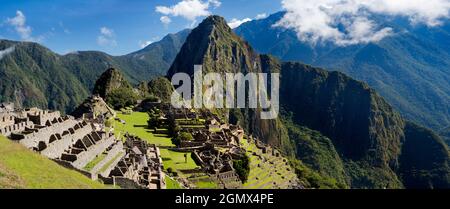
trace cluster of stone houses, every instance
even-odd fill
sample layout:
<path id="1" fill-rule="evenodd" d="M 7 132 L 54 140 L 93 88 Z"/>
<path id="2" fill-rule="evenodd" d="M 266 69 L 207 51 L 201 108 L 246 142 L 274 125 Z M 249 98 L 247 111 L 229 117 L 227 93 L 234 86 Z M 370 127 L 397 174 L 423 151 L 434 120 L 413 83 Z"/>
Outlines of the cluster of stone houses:
<path id="1" fill-rule="evenodd" d="M 161 120 L 160 124 L 171 124 L 166 120 L 175 120 L 177 125 L 180 126 L 179 132 L 190 133 L 194 139 L 181 142 L 176 150 L 183 151 L 192 151 L 192 155 L 197 164 L 201 166 L 203 171 L 207 173 L 223 187 L 229 189 L 240 188 L 242 183 L 233 166 L 233 161 L 244 157 L 245 151 L 240 148 L 240 143 L 243 139 L 245 133 L 243 129 L 239 126 L 222 123 L 218 117 L 206 110 L 194 110 L 186 108 L 180 108 L 176 109 L 162 103 L 158 108 L 161 113 Z"/>
<path id="2" fill-rule="evenodd" d="M 123 157 L 119 159 L 115 166 L 110 172 L 109 177 L 106 181 L 114 181 L 114 183 L 121 186 L 121 188 L 128 188 L 133 189 L 137 188 L 160 189 L 166 189 L 165 177 L 163 170 L 163 165 L 159 148 L 153 144 L 149 144 L 137 137 L 133 136 L 127 134 L 125 143 L 125 152 Z"/>
<path id="3" fill-rule="evenodd" d="M 162 163 L 158 148 L 153 145 L 149 145 L 140 139 L 135 138 L 127 140 L 125 144 L 119 140 L 110 132 L 90 120 L 82 119 L 77 119 L 71 116 L 61 116 L 60 112 L 56 111 L 45 111 L 37 108 L 25 109 L 15 109 L 13 104 L 2 104 L 0 107 L 0 134 L 5 136 L 11 140 L 21 144 L 29 149 L 33 150 L 64 166 L 78 171 L 95 180 L 103 178 L 105 183 L 112 183 L 121 186 L 126 186 L 131 182 L 135 182 L 140 188 L 165 189 L 165 184 L 164 175 L 162 171 Z M 91 169 L 87 166 L 96 159 L 101 159 Z M 116 171 L 120 166 L 128 168 L 120 174 Z M 116 177 L 121 178 L 115 182 Z"/>

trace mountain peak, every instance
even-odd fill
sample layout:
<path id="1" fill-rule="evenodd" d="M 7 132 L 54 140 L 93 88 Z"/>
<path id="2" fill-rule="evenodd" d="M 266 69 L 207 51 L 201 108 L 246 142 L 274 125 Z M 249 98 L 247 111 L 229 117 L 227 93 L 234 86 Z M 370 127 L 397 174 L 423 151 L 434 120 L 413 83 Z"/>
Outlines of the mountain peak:
<path id="1" fill-rule="evenodd" d="M 212 15 L 204 19 L 200 25 L 207 25 L 224 26 L 228 26 L 226 21 L 223 17 L 216 15 Z"/>
<path id="2" fill-rule="evenodd" d="M 258 55 L 246 42 L 234 33 L 228 25 L 223 17 L 213 15 L 208 17 L 204 20 L 191 32 L 172 65 L 167 74 L 169 78 L 178 72 L 184 72 L 191 75 L 193 74 L 194 65 L 203 65 L 204 72 L 249 72 L 253 71 L 254 62 Z"/>
<path id="3" fill-rule="evenodd" d="M 103 98 L 105 99 L 112 91 L 116 89 L 123 88 L 131 89 L 131 86 L 120 71 L 117 69 L 113 68 L 109 68 L 103 73 L 97 81 L 94 88 L 93 93 L 94 95 L 98 95 Z"/>

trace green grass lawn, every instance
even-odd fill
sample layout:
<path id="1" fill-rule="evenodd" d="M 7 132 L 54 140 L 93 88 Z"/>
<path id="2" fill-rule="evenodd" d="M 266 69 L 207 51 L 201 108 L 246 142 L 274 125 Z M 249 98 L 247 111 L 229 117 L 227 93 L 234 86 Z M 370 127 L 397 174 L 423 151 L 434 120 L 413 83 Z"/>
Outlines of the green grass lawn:
<path id="1" fill-rule="evenodd" d="M 152 144 L 156 144 L 158 146 L 174 146 L 170 138 L 163 134 L 153 134 L 153 130 L 147 129 L 147 122 L 149 118 L 147 113 L 138 112 L 134 112 L 129 115 L 118 113 L 116 116 L 127 123 L 123 124 L 115 120 L 115 126 L 114 124 L 115 132 L 116 136 L 123 136 L 127 132 L 131 134 L 139 137 L 147 141 Z"/>
<path id="2" fill-rule="evenodd" d="M 183 170 L 194 169 L 198 167 L 195 162 L 192 158 L 190 153 L 176 152 L 169 150 L 165 149 L 161 149 L 161 156 L 163 160 L 164 167 L 167 171 L 168 168 L 172 168 L 176 171 Z M 185 159 L 184 155 L 187 154 L 187 162 L 186 164 Z M 181 173 L 178 174 L 182 175 Z"/>
<path id="3" fill-rule="evenodd" d="M 216 189 L 218 188 L 217 184 L 209 180 L 210 181 L 199 181 L 195 182 L 195 186 L 196 185 L 198 189 Z"/>
<path id="4" fill-rule="evenodd" d="M 198 189 L 218 189 L 218 185 L 213 181 L 211 180 L 209 176 L 202 176 L 204 177 L 200 177 L 192 179 L 191 179 L 194 183 Z"/>
<path id="5" fill-rule="evenodd" d="M 183 187 L 176 181 L 175 181 L 172 179 L 168 177 L 165 178 L 166 182 L 166 185 L 167 189 L 183 189 Z"/>
<path id="6" fill-rule="evenodd" d="M 0 188 L 18 188 L 41 189 L 93 189 L 112 188 L 92 180 L 75 171 L 69 170 L 46 158 L 25 148 L 21 145 L 10 141 L 2 136 L 0 136 Z"/>

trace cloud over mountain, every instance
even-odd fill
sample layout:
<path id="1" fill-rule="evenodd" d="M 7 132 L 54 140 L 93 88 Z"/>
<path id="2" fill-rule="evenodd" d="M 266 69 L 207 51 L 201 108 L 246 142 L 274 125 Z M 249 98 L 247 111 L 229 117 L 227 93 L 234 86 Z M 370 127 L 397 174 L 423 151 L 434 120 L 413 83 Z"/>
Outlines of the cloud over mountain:
<path id="1" fill-rule="evenodd" d="M 160 18 L 161 22 L 166 25 L 172 22 L 170 17 L 182 17 L 190 21 L 195 22 L 197 18 L 206 16 L 211 15 L 210 8 L 215 8 L 220 7 L 221 3 L 219 0 L 209 0 L 205 1 L 199 0 L 183 0 L 172 6 L 157 6 L 155 10 L 159 13 L 165 15 Z"/>
<path id="2" fill-rule="evenodd" d="M 338 45 L 347 45 L 372 42 L 378 41 L 392 34 L 392 29 L 388 27 L 381 27 L 375 21 L 370 19 L 370 14 L 377 14 L 391 16 L 399 16 L 406 17 L 410 20 L 411 24 L 425 24 L 431 27 L 441 24 L 443 19 L 449 18 L 450 5 L 450 1 L 446 0 L 282 0 L 282 6 L 287 12 L 285 15 L 275 26 L 293 29 L 297 32 L 298 38 L 303 41 L 307 41 L 313 44 L 325 41 L 331 41 Z"/>
<path id="3" fill-rule="evenodd" d="M 101 27 L 100 30 L 100 34 L 97 38 L 97 41 L 98 45 L 103 46 L 113 46 L 111 47 L 117 46 L 117 42 L 115 39 L 115 34 L 113 30 L 109 28 L 105 27 Z"/>
<path id="4" fill-rule="evenodd" d="M 42 41 L 42 37 L 37 38 L 33 37 L 32 36 L 32 28 L 28 25 L 26 23 L 26 18 L 25 14 L 22 11 L 18 10 L 16 12 L 16 16 L 11 18 L 7 18 L 5 22 L 7 24 L 14 28 L 14 29 L 23 41 L 31 41 L 38 42 Z"/>
<path id="5" fill-rule="evenodd" d="M 4 58 L 3 57 L 13 52 L 14 52 L 15 48 L 14 46 L 12 47 L 10 47 L 3 50 L 0 50 L 0 60 Z"/>

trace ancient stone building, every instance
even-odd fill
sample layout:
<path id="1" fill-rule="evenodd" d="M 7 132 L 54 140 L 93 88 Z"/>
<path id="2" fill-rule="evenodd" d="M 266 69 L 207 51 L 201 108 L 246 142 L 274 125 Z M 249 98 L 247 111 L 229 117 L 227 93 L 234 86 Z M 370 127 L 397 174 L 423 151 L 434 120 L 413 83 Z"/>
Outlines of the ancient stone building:
<path id="1" fill-rule="evenodd" d="M 115 183 L 122 187 L 158 189 L 166 189 L 165 177 L 163 171 L 162 161 L 159 149 L 156 145 L 151 145 L 139 138 L 131 135 L 126 135 L 125 149 L 126 153 L 124 157 L 120 159 L 120 160 L 116 167 L 110 173 L 109 177 L 113 179 Z M 127 179 L 132 180 L 132 182 L 122 180 Z"/>
<path id="2" fill-rule="evenodd" d="M 61 165 L 80 172 L 85 175 L 95 180 L 99 177 L 103 179 L 105 183 L 116 183 L 125 185 L 133 182 L 141 188 L 158 189 L 165 189 L 165 185 L 164 174 L 162 170 L 162 161 L 160 155 L 159 150 L 155 145 L 151 145 L 137 138 L 129 136 L 125 144 L 121 141 L 116 139 L 113 133 L 97 129 L 98 125 L 91 120 L 77 119 L 70 116 L 63 116 L 58 112 L 45 111 L 35 108 L 20 110 L 14 110 L 3 108 L 0 114 L 0 134 L 6 136 L 10 139 L 55 161 Z M 97 162 L 95 165 L 87 166 L 93 162 Z"/>

